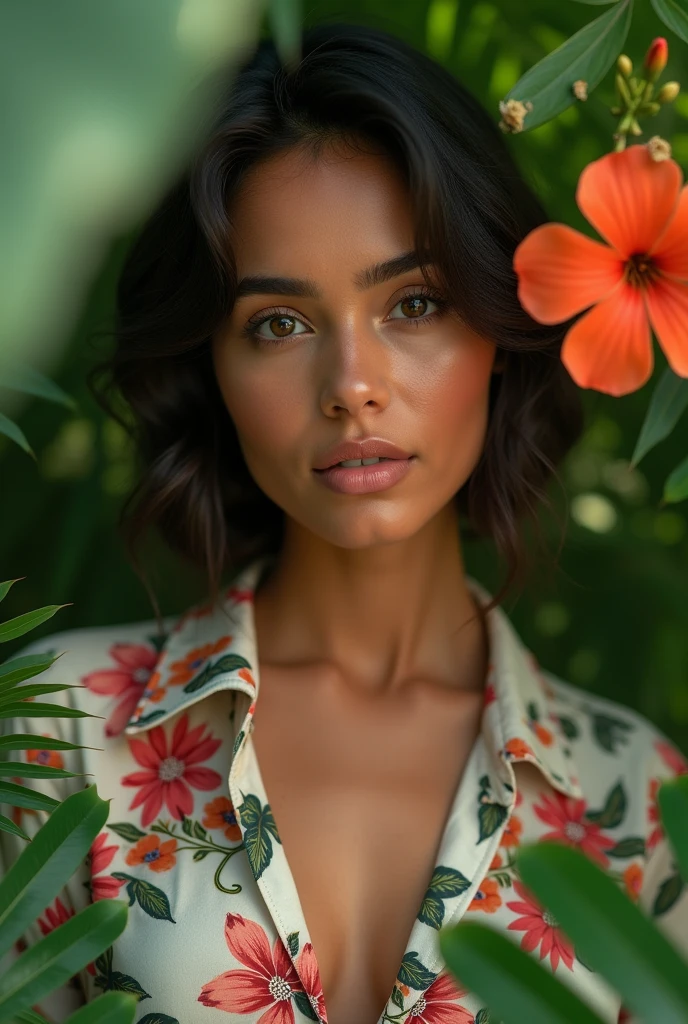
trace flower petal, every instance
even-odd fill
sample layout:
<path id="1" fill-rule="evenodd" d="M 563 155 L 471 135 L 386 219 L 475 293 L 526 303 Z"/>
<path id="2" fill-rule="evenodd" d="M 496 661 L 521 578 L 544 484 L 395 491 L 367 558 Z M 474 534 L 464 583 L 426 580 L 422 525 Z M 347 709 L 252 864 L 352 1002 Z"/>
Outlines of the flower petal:
<path id="1" fill-rule="evenodd" d="M 664 229 L 675 207 L 683 179 L 681 168 L 673 159 L 654 161 L 645 145 L 639 144 L 631 146 L 620 152 L 609 153 L 586 166 L 580 175 L 576 193 L 576 200 L 581 211 L 602 236 L 624 257 L 648 251 Z"/>
<path id="2" fill-rule="evenodd" d="M 593 389 L 618 397 L 636 390 L 646 383 L 652 373 L 654 359 L 647 315 L 640 291 L 624 282 L 609 297 L 579 319 L 567 333 L 561 351 L 561 358 L 572 378 L 580 387 Z"/>
<path id="3" fill-rule="evenodd" d="M 684 186 L 680 193 L 677 207 L 665 230 L 655 243 L 651 251 L 654 263 L 666 273 L 681 278 L 688 278 L 688 186 Z"/>
<path id="4" fill-rule="evenodd" d="M 235 958 L 245 966 L 259 973 L 269 981 L 274 974 L 274 966 L 272 953 L 268 939 L 264 929 L 255 922 L 245 918 L 241 915 L 228 912 L 225 919 L 224 935 L 229 950 Z"/>
<path id="5" fill-rule="evenodd" d="M 688 377 L 688 284 L 664 276 L 659 278 L 648 287 L 645 294 L 648 312 L 654 332 L 672 370 L 680 377 Z"/>
<path id="6" fill-rule="evenodd" d="M 260 1010 L 274 1002 L 268 988 L 268 982 L 252 971 L 239 969 L 224 972 L 203 985 L 197 1000 L 206 1006 L 216 1007 L 227 1012 L 243 1014 Z"/>
<path id="7" fill-rule="evenodd" d="M 513 259 L 514 268 L 519 278 L 518 295 L 520 302 L 533 318 L 542 323 L 553 324 L 565 321 L 607 295 L 621 280 L 623 272 L 623 261 L 617 252 L 563 224 L 552 223 L 539 226 L 529 233 L 516 248 Z"/>

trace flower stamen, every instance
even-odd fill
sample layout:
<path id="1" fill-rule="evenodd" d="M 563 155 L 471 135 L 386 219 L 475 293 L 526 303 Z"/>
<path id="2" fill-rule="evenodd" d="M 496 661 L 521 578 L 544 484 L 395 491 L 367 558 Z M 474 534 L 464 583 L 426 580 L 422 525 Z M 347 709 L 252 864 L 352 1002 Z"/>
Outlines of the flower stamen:
<path id="1" fill-rule="evenodd" d="M 625 265 L 624 272 L 624 280 L 634 288 L 646 288 L 654 282 L 661 274 L 653 260 L 647 254 L 641 253 L 631 255 Z"/>

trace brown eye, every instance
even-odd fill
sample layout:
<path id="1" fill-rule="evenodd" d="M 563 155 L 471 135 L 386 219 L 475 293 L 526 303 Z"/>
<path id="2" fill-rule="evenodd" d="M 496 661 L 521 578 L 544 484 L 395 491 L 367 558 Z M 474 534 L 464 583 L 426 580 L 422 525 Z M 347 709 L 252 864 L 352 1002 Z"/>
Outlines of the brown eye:
<path id="1" fill-rule="evenodd" d="M 422 296 L 408 296 L 401 301 L 400 305 L 404 314 L 410 317 L 422 316 L 426 312 L 428 300 Z"/>
<path id="2" fill-rule="evenodd" d="M 268 321 L 268 325 L 277 337 L 283 337 L 288 335 L 293 332 L 294 326 L 295 318 L 288 316 L 281 315 L 274 317 Z"/>

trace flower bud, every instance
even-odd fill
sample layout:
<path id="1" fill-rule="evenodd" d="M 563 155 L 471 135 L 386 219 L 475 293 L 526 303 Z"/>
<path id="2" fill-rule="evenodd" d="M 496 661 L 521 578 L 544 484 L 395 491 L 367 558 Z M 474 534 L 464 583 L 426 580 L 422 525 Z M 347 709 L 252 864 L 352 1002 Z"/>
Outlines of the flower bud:
<path id="1" fill-rule="evenodd" d="M 620 54 L 617 60 L 617 68 L 619 72 L 626 77 L 629 77 L 633 71 L 633 66 L 629 57 L 625 54 Z"/>
<path id="2" fill-rule="evenodd" d="M 655 97 L 656 101 L 661 104 L 672 102 L 678 95 L 680 91 L 680 84 L 675 81 L 670 81 L 663 85 Z"/>
<path id="3" fill-rule="evenodd" d="M 648 81 L 654 82 L 666 67 L 668 56 L 668 44 L 666 39 L 662 37 L 656 37 L 650 45 L 644 59 L 644 66 L 645 76 Z"/>

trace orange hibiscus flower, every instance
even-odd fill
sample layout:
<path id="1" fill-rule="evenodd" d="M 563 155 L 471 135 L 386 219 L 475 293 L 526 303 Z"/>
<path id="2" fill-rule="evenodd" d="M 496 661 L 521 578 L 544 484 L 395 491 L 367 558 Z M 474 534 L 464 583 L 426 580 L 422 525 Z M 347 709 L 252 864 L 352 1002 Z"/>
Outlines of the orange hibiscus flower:
<path id="1" fill-rule="evenodd" d="M 161 843 L 159 835 L 155 834 L 150 834 L 138 840 L 134 847 L 128 852 L 125 859 L 129 866 L 145 864 L 154 871 L 158 872 L 167 871 L 175 865 L 176 861 L 175 853 L 177 846 L 177 839 L 170 839 Z"/>
<path id="2" fill-rule="evenodd" d="M 650 331 L 651 326 L 672 370 L 681 377 L 688 377 L 688 186 L 682 188 L 683 176 L 680 166 L 672 159 L 654 160 L 646 145 L 633 145 L 621 151 L 609 153 L 585 167 L 578 180 L 576 200 L 580 210 L 608 244 L 596 241 L 563 224 L 550 223 L 536 227 L 516 248 L 513 264 L 518 277 L 518 297 L 525 310 L 540 323 L 557 324 L 591 307 L 567 332 L 560 357 L 574 381 L 581 387 L 594 389 L 618 397 L 638 389 L 651 377 L 654 359 Z"/>

